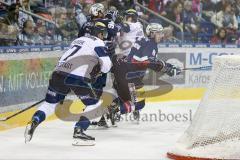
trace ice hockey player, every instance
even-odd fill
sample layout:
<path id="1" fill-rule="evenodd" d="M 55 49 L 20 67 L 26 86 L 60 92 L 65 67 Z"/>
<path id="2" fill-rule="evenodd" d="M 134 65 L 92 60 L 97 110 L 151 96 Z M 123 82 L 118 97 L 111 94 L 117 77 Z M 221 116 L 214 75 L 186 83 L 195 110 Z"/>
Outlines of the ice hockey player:
<path id="1" fill-rule="evenodd" d="M 127 55 L 130 53 L 132 46 L 135 42 L 137 38 L 142 38 L 144 37 L 144 33 L 142 24 L 138 21 L 138 16 L 137 11 L 133 9 L 130 9 L 125 12 L 125 16 L 124 25 L 126 27 L 122 27 L 125 28 L 121 30 L 121 37 L 120 35 L 118 42 L 119 40 L 119 45 L 121 55 L 122 54 Z M 125 29 L 128 27 L 130 29 Z"/>
<path id="2" fill-rule="evenodd" d="M 68 93 L 72 91 L 77 95 L 86 107 L 84 113 L 99 106 L 101 102 L 98 98 L 98 90 L 93 90 L 92 87 L 94 81 L 99 73 L 105 73 L 109 72 L 112 66 L 111 60 L 106 51 L 105 45 L 103 39 L 107 37 L 107 27 L 102 22 L 96 22 L 92 28 L 91 35 L 87 35 L 79 38 L 75 40 L 71 43 L 70 49 L 66 51 L 60 59 L 53 73 L 49 82 L 49 85 L 45 100 L 45 101 L 38 109 L 33 116 L 30 122 L 26 128 L 25 135 L 26 141 L 30 141 L 37 126 L 53 113 L 58 103 L 63 100 Z M 73 145 L 94 145 L 95 138 L 87 135 L 84 132 L 88 127 L 90 123 L 89 117 L 81 116 L 79 120 L 75 125 L 73 137 L 74 139 Z"/>
<path id="3" fill-rule="evenodd" d="M 142 81 L 144 76 L 147 69 L 150 69 L 156 72 L 161 72 L 165 73 L 170 76 L 174 76 L 180 74 L 181 70 L 178 68 L 162 60 L 157 58 L 158 49 L 157 45 L 163 37 L 163 28 L 160 24 L 156 23 L 150 23 L 146 29 L 146 33 L 148 37 L 144 38 L 138 38 L 134 44 L 128 56 L 122 55 L 115 55 L 112 61 L 113 65 L 112 71 L 113 71 L 115 79 L 114 80 L 114 87 L 116 90 L 119 97 L 121 115 L 122 114 L 133 112 L 136 119 L 139 118 L 139 111 L 143 108 L 145 104 L 144 100 L 138 102 L 132 94 L 132 92 L 136 89 L 142 88 L 144 84 Z"/>
<path id="4" fill-rule="evenodd" d="M 94 24 L 94 20 L 100 19 L 104 18 L 104 14 L 105 10 L 103 5 L 101 3 L 98 3 L 94 4 L 90 7 L 89 12 L 89 16 L 87 18 L 87 22 L 85 22 L 82 26 L 79 31 L 78 37 L 85 36 L 83 35 L 90 34 L 91 30 L 91 28 L 92 28 Z"/>
<path id="5" fill-rule="evenodd" d="M 79 36 L 85 35 L 89 33 L 91 30 L 91 28 L 95 21 L 99 21 L 103 23 L 107 26 L 108 36 L 107 38 L 104 38 L 105 45 L 107 46 L 107 52 L 109 56 L 114 55 L 115 53 L 115 36 L 116 38 L 118 32 L 120 31 L 121 27 L 115 24 L 114 21 L 116 21 L 118 19 L 118 15 L 119 16 L 117 11 L 111 11 L 113 10 L 108 11 L 106 15 L 105 14 L 105 10 L 104 6 L 100 3 L 96 3 L 91 6 L 89 12 L 90 16 L 88 20 L 79 31 Z M 98 77 L 93 85 L 93 88 L 99 90 L 99 91 L 103 91 L 103 89 L 106 85 L 107 78 L 107 74 L 102 73 L 101 76 Z M 99 126 L 108 127 L 105 119 L 103 115 L 98 123 L 92 122 Z M 98 96 L 101 96 L 101 94 L 98 94 Z"/>
<path id="6" fill-rule="evenodd" d="M 104 4 L 98 3 L 94 3 L 90 8 L 89 12 L 90 16 L 89 16 L 87 21 L 82 27 L 79 31 L 79 37 L 89 33 L 91 31 L 91 27 L 92 27 L 95 21 L 99 21 L 103 23 L 107 26 L 108 33 L 108 37 L 103 40 L 112 41 L 113 39 L 116 35 L 120 28 L 116 26 L 113 20 L 109 18 L 105 17 L 105 9 L 103 5 Z M 114 19 L 116 19 L 115 16 Z"/>

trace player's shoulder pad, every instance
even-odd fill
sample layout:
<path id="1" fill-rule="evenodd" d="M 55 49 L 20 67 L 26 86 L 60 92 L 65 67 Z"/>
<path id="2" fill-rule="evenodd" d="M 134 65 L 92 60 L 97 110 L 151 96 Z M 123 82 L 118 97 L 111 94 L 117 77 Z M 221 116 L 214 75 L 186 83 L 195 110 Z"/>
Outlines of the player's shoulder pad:
<path id="1" fill-rule="evenodd" d="M 80 37 L 76 39 L 71 43 L 70 47 L 71 46 L 77 45 L 80 46 L 82 45 L 86 42 L 83 37 Z"/>
<path id="2" fill-rule="evenodd" d="M 105 47 L 105 44 L 103 40 L 99 39 L 99 38 L 94 36 L 95 39 L 96 37 L 96 40 L 94 42 L 95 46 Z"/>

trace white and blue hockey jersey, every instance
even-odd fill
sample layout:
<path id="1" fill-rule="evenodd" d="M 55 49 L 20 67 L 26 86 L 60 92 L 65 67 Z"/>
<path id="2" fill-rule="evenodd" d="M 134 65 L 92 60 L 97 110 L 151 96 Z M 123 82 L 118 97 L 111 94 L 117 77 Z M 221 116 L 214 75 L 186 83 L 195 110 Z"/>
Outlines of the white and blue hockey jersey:
<path id="1" fill-rule="evenodd" d="M 144 33 L 142 24 L 139 22 L 133 23 L 127 22 L 128 27 L 129 25 L 130 31 L 128 32 L 123 32 L 123 34 L 119 39 L 119 47 L 121 50 L 121 54 L 128 55 L 130 53 L 131 49 L 137 38 L 142 38 L 144 37 Z"/>
<path id="2" fill-rule="evenodd" d="M 91 74 L 91 73 L 93 69 L 96 65 L 100 65 L 100 71 L 104 73 L 106 73 L 110 71 L 112 64 L 111 60 L 110 59 L 105 50 L 105 46 L 104 42 L 100 39 L 96 37 L 90 36 L 83 36 L 73 41 L 70 46 L 70 49 L 66 51 L 60 59 L 55 69 L 57 71 L 59 71 L 73 75 L 90 79 L 92 79 Z"/>

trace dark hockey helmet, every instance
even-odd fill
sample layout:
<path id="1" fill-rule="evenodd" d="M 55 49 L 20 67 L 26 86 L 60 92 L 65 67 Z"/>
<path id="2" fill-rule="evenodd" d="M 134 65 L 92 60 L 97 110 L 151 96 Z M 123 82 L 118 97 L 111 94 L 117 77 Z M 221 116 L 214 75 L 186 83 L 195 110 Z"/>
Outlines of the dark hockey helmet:
<path id="1" fill-rule="evenodd" d="M 103 39 L 106 39 L 108 36 L 107 26 L 103 23 L 99 21 L 97 21 L 93 24 L 95 25 L 92 27 L 91 35 L 98 37 L 99 35 L 99 33 L 101 33 L 103 37 Z"/>
<path id="2" fill-rule="evenodd" d="M 125 13 L 125 17 L 126 21 L 129 17 L 131 17 L 133 22 L 137 22 L 138 14 L 136 10 L 132 9 L 128 9 Z"/>

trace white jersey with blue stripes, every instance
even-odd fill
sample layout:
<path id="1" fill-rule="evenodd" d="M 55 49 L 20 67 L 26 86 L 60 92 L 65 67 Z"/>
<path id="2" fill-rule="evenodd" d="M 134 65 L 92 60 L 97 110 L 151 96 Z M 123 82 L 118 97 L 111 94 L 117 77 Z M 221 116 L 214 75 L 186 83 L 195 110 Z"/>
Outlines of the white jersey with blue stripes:
<path id="1" fill-rule="evenodd" d="M 92 36 L 84 36 L 79 38 L 78 38 L 72 42 L 69 49 L 63 54 L 58 63 L 55 69 L 57 71 L 59 71 L 82 77 L 89 78 L 91 79 L 90 73 L 92 72 L 94 66 L 95 66 L 100 63 L 101 68 L 101 72 L 106 73 L 110 71 L 112 64 L 110 59 L 105 50 L 105 46 L 104 42 L 100 39 L 96 37 Z"/>

